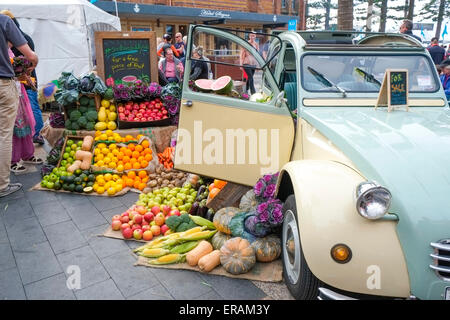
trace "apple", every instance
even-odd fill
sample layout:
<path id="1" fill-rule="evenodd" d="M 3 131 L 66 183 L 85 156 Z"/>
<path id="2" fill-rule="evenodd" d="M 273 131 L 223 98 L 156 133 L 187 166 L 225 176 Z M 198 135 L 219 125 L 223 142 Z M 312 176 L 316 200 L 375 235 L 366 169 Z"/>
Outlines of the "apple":
<path id="1" fill-rule="evenodd" d="M 133 233 L 132 229 L 131 228 L 127 228 L 123 230 L 122 229 L 122 234 L 125 239 L 130 239 L 132 237 Z"/>
<path id="2" fill-rule="evenodd" d="M 139 224 L 141 224 L 143 219 L 142 215 L 138 214 L 137 214 L 135 215 L 134 215 L 133 219 L 134 223 Z"/>
<path id="3" fill-rule="evenodd" d="M 168 111 L 167 113 L 167 110 L 163 109 L 165 110 L 161 110 L 163 111 L 161 112 L 163 115 L 167 115 Z"/>
<path id="4" fill-rule="evenodd" d="M 153 219 L 153 221 L 151 221 L 149 225 L 152 226 L 156 225 L 156 223 Z"/>
<path id="5" fill-rule="evenodd" d="M 147 212 L 146 214 L 145 212 L 144 219 L 145 221 L 149 223 L 152 221 L 153 221 L 154 217 L 154 214 L 151 212 Z"/>
<path id="6" fill-rule="evenodd" d="M 141 240 L 142 239 L 143 233 L 141 229 L 135 229 L 133 232 L 133 238 L 137 240 Z"/>
<path id="7" fill-rule="evenodd" d="M 157 236 L 161 234 L 161 231 L 160 226 L 156 225 L 154 226 L 152 226 L 150 230 L 154 236 Z"/>
<path id="8" fill-rule="evenodd" d="M 120 222 L 121 216 L 122 215 L 115 215 L 112 217 L 112 221 L 117 220 L 119 220 Z"/>
<path id="9" fill-rule="evenodd" d="M 125 216 L 129 216 L 129 211 L 126 211 L 122 213 L 121 216 L 121 217 Z"/>
<path id="10" fill-rule="evenodd" d="M 165 232 L 170 229 L 166 224 L 163 224 L 160 228 L 161 233 L 163 234 L 167 233 Z"/>
<path id="11" fill-rule="evenodd" d="M 165 217 L 163 213 L 161 212 L 159 213 L 155 216 L 154 220 L 157 226 L 160 226 L 164 224 L 165 222 Z"/>
<path id="12" fill-rule="evenodd" d="M 151 226 L 149 225 L 143 225 L 142 228 L 143 233 L 144 232 L 151 229 Z"/>
<path id="13" fill-rule="evenodd" d="M 144 214 L 148 211 L 147 210 L 144 206 L 140 205 L 141 206 L 137 206 L 135 210 L 135 211 L 141 215 L 146 215 Z"/>
<path id="14" fill-rule="evenodd" d="M 121 222 L 125 224 L 129 222 L 130 220 L 129 216 L 127 214 L 126 216 L 122 216 L 120 219 Z"/>
<path id="15" fill-rule="evenodd" d="M 169 116 L 165 115 L 164 114 L 163 119 L 167 119 L 168 117 Z"/>
<path id="16" fill-rule="evenodd" d="M 161 210 L 159 206 L 153 206 L 151 210 L 151 211 L 154 215 L 158 215 L 156 214 L 160 213 Z"/>
<path id="17" fill-rule="evenodd" d="M 119 220 L 113 220 L 112 225 L 112 229 L 115 231 L 117 231 L 121 229 L 122 222 Z"/>
<path id="18" fill-rule="evenodd" d="M 135 215 L 136 215 L 138 214 L 134 211 L 132 211 L 128 214 L 130 215 L 128 216 L 130 220 L 133 220 Z"/>
<path id="19" fill-rule="evenodd" d="M 171 216 L 175 215 L 180 216 L 181 214 L 179 210 L 178 209 L 174 209 L 170 211 L 168 215 Z"/>
<path id="20" fill-rule="evenodd" d="M 132 229 L 131 228 L 130 225 L 128 223 L 124 223 L 121 225 L 121 229 L 122 231 L 128 228 Z"/>
<path id="21" fill-rule="evenodd" d="M 149 225 L 149 223 L 144 219 L 143 218 L 141 225 L 144 226 Z"/>
<path id="22" fill-rule="evenodd" d="M 170 213 L 171 209 L 171 207 L 167 205 L 163 205 L 161 209 L 163 210 L 161 211 L 165 214 L 163 215 L 168 215 Z"/>
<path id="23" fill-rule="evenodd" d="M 130 115 L 130 111 L 129 110 L 125 110 L 124 113 L 125 116 L 129 116 Z"/>
<path id="24" fill-rule="evenodd" d="M 142 239 L 146 241 L 148 241 L 152 240 L 153 236 L 153 234 L 151 230 L 147 230 L 143 232 Z"/>
<path id="25" fill-rule="evenodd" d="M 133 109 L 131 105 L 129 104 L 128 103 L 125 107 L 126 112 L 127 111 L 131 111 Z"/>

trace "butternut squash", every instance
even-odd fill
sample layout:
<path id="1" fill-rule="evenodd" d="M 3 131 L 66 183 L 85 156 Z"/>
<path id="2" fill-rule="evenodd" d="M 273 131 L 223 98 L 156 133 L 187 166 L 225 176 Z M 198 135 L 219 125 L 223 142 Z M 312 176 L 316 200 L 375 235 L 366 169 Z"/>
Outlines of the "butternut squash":
<path id="1" fill-rule="evenodd" d="M 81 168 L 80 167 L 82 163 L 83 162 L 79 160 L 75 160 L 72 165 L 67 168 L 67 171 L 71 173 L 72 173 L 76 170 Z"/>
<path id="2" fill-rule="evenodd" d="M 198 266 L 201 270 L 205 272 L 209 272 L 219 265 L 220 265 L 220 250 L 215 250 L 200 258 L 198 262 Z"/>
<path id="3" fill-rule="evenodd" d="M 89 135 L 84 137 L 82 147 L 81 145 L 81 150 L 86 151 L 90 151 L 92 147 L 93 141 L 94 143 L 94 138 L 91 136 Z"/>
<path id="4" fill-rule="evenodd" d="M 202 240 L 194 249 L 187 253 L 186 258 L 186 262 L 191 266 L 196 266 L 201 257 L 202 257 L 213 251 L 213 249 L 212 244 L 205 240 Z"/>
<path id="5" fill-rule="evenodd" d="M 80 166 L 80 169 L 84 170 L 88 170 L 90 167 L 92 159 L 92 153 L 91 153 L 87 151 L 78 150 L 75 154 L 75 159 L 77 160 L 81 160 L 82 162 Z"/>

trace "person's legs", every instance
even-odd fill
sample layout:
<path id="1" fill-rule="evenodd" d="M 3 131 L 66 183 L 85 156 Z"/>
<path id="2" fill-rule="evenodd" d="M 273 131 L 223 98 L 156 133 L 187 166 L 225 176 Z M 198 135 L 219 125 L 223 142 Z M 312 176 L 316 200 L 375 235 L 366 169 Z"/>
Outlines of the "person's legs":
<path id="1" fill-rule="evenodd" d="M 30 90 L 26 90 L 31 106 L 33 113 L 36 125 L 35 126 L 35 134 L 33 138 L 37 138 L 40 137 L 40 132 L 43 127 L 43 121 L 42 112 L 39 105 L 37 97 L 37 92 L 33 90 L 29 89 Z"/>
<path id="2" fill-rule="evenodd" d="M 246 73 L 248 78 L 248 80 L 246 84 L 246 90 L 247 92 L 249 88 L 252 95 L 253 94 L 256 92 L 256 91 L 253 78 L 255 71 L 255 69 L 247 66 L 243 68 Z"/>
<path id="3" fill-rule="evenodd" d="M 18 91 L 15 82 L 11 80 L 0 79 L 0 112 L 1 116 L 0 125 L 0 196 L 4 196 L 19 189 L 16 190 L 10 186 L 10 165 L 12 157 L 12 142 L 13 130 L 17 112 L 19 101 Z"/>

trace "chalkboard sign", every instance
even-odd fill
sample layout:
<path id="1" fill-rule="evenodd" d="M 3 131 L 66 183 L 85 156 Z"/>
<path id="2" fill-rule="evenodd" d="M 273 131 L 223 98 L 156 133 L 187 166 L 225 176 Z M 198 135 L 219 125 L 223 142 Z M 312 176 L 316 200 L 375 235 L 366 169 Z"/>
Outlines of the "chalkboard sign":
<path id="1" fill-rule="evenodd" d="M 375 108 L 379 106 L 388 106 L 388 113 L 395 108 L 405 107 L 407 111 L 409 110 L 408 101 L 408 69 L 387 69 L 384 76 Z"/>
<path id="2" fill-rule="evenodd" d="M 97 66 L 97 70 L 99 75 L 105 82 L 108 86 L 138 79 L 148 82 L 158 82 L 156 47 L 155 32 L 96 32 L 95 35 Z"/>

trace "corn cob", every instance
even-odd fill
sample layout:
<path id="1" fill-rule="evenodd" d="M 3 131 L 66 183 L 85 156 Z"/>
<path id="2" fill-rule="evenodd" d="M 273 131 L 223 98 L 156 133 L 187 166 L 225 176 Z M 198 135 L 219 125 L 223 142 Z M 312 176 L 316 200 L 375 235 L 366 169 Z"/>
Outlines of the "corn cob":
<path id="1" fill-rule="evenodd" d="M 205 240 L 211 238 L 217 231 L 218 230 L 213 230 L 211 231 L 204 231 L 193 233 L 183 237 L 179 238 L 178 241 L 186 241 Z"/>
<path id="2" fill-rule="evenodd" d="M 170 252 L 171 253 L 178 253 L 182 254 L 188 252 L 193 249 L 198 245 L 199 241 L 190 241 L 178 245 L 171 249 Z"/>
<path id="3" fill-rule="evenodd" d="M 209 221 L 209 220 L 202 217 L 193 215 L 189 215 L 192 220 L 193 220 L 195 224 L 206 227 L 209 229 L 215 230 L 216 228 L 213 223 L 214 222 Z"/>
<path id="4" fill-rule="evenodd" d="M 195 227 L 188 230 L 180 233 L 180 236 L 181 238 L 188 235 L 199 232 L 204 230 L 205 228 L 201 226 L 197 226 L 199 227 Z"/>
<path id="5" fill-rule="evenodd" d="M 184 262 L 185 260 L 185 254 L 172 253 L 174 254 L 169 254 L 162 256 L 157 259 L 148 260 L 149 265 L 150 264 L 157 265 L 171 264 Z"/>
<path id="6" fill-rule="evenodd" d="M 158 249 L 153 249 L 147 248 L 138 254 L 144 257 L 151 258 L 156 258 L 160 257 L 169 253 L 169 250 L 160 248 Z"/>

